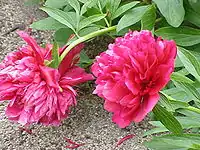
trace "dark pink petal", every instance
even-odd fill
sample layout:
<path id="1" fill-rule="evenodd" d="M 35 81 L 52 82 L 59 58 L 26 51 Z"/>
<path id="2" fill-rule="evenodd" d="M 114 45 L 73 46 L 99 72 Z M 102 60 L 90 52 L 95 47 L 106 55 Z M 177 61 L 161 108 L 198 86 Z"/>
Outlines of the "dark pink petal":
<path id="1" fill-rule="evenodd" d="M 44 60 L 44 58 L 41 50 L 43 49 L 38 45 L 37 45 L 36 41 L 25 32 L 23 31 L 17 31 L 17 32 L 21 38 L 25 40 L 26 41 L 28 45 L 30 45 L 33 50 L 34 50 L 36 57 L 36 58 L 40 64 L 43 64 Z"/>
<path id="2" fill-rule="evenodd" d="M 80 68 L 80 67 L 75 66 L 73 67 L 66 72 L 61 79 L 61 80 L 60 84 L 62 85 L 67 84 L 73 86 L 87 81 L 92 80 L 94 79 L 93 75 L 86 73 L 84 69 Z"/>
<path id="3" fill-rule="evenodd" d="M 41 72 L 44 79 L 47 83 L 48 85 L 56 88 L 60 87 L 58 85 L 58 81 L 60 77 L 60 75 L 57 69 L 50 68 L 45 66 L 40 66 Z"/>
<path id="4" fill-rule="evenodd" d="M 116 148 L 123 143 L 128 140 L 136 136 L 133 134 L 129 134 L 131 135 L 128 135 L 120 139 L 117 143 L 114 149 Z"/>
<path id="5" fill-rule="evenodd" d="M 80 44 L 78 45 L 71 50 L 70 51 L 65 58 L 64 58 L 59 66 L 59 72 L 61 75 L 62 76 L 65 72 L 66 74 L 66 71 L 72 67 L 79 61 L 80 57 L 80 53 L 84 46 L 83 44 Z"/>
<path id="6" fill-rule="evenodd" d="M 133 118 L 134 122 L 138 122 L 142 121 L 147 114 L 151 111 L 152 111 L 152 110 L 157 103 L 159 99 L 159 94 L 157 93 L 154 95 L 150 95 L 145 98 L 144 99 L 143 103 L 141 103 L 140 107 L 139 107 L 137 112 L 134 116 L 133 114 L 134 117 Z"/>

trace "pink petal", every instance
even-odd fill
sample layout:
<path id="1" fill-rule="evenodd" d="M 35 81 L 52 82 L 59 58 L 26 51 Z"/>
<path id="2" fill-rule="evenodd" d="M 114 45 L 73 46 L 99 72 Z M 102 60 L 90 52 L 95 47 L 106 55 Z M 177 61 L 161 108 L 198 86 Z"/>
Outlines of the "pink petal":
<path id="1" fill-rule="evenodd" d="M 61 75 L 61 76 L 66 73 L 67 70 L 73 66 L 79 61 L 80 57 L 80 53 L 82 49 L 84 46 L 83 44 L 80 44 L 78 45 L 71 50 L 70 51 L 65 58 L 64 58 L 59 66 L 59 72 Z"/>
<path id="2" fill-rule="evenodd" d="M 44 60 L 44 58 L 41 50 L 43 49 L 38 45 L 37 44 L 35 40 L 25 32 L 23 31 L 17 31 L 18 35 L 22 38 L 28 43 L 26 44 L 29 44 L 34 51 L 36 55 L 36 58 L 40 64 L 43 64 Z"/>
<path id="3" fill-rule="evenodd" d="M 93 75 L 86 73 L 84 69 L 80 68 L 81 67 L 74 66 L 74 67 L 70 69 L 65 73 L 61 79 L 61 80 L 60 84 L 63 85 L 67 84 L 69 85 L 73 85 L 73 86 L 87 81 L 92 80 L 94 79 Z"/>

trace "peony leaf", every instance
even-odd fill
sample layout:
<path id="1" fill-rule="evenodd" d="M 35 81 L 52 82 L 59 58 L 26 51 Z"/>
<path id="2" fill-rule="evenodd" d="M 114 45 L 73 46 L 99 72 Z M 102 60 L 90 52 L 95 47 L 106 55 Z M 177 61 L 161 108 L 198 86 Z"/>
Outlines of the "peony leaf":
<path id="1" fill-rule="evenodd" d="M 105 15 L 107 14 L 98 14 L 96 15 L 90 16 L 80 21 L 79 27 L 79 31 L 80 30 L 90 25 L 95 22 L 99 21 L 107 16 Z"/>
<path id="2" fill-rule="evenodd" d="M 155 137 L 154 136 L 152 140 L 144 143 L 146 147 L 147 147 L 154 150 L 197 150 L 200 148 L 194 148 L 194 146 L 198 145 L 200 141 L 200 135 L 198 134 L 184 134 L 178 135 L 170 134 L 168 135 L 164 135 Z"/>
<path id="3" fill-rule="evenodd" d="M 109 12 L 109 16 L 111 16 L 115 13 L 119 6 L 121 2 L 121 0 L 107 0 L 106 7 L 107 12 Z"/>
<path id="4" fill-rule="evenodd" d="M 81 51 L 80 56 L 79 66 L 82 68 L 86 68 L 92 64 L 93 62 L 93 60 L 89 58 L 87 54 L 83 51 Z"/>
<path id="5" fill-rule="evenodd" d="M 53 68 L 58 68 L 59 62 L 59 47 L 57 43 L 58 42 L 54 42 L 53 47 L 51 51 L 52 55 L 52 61 L 49 66 Z"/>
<path id="6" fill-rule="evenodd" d="M 40 0 L 28 0 L 24 2 L 24 5 L 27 6 L 33 5 L 37 5 L 42 1 Z"/>
<path id="7" fill-rule="evenodd" d="M 181 47 L 178 47 L 178 56 L 184 65 L 184 66 L 190 74 L 192 74 L 199 82 L 200 80 L 200 63 L 194 55 L 189 51 Z"/>
<path id="8" fill-rule="evenodd" d="M 194 85 L 187 83 L 182 82 L 178 82 L 174 81 L 174 84 L 178 87 L 183 89 L 186 93 L 192 97 L 192 100 L 199 101 L 200 103 L 200 94 L 198 90 L 196 89 Z"/>
<path id="9" fill-rule="evenodd" d="M 172 104 L 171 106 L 170 100 L 169 100 L 167 95 L 160 91 L 159 93 L 160 97 L 159 103 L 167 109 L 167 110 L 172 111 L 174 110 Z"/>
<path id="10" fill-rule="evenodd" d="M 43 19 L 36 22 L 33 22 L 30 27 L 34 29 L 41 30 L 57 30 L 61 28 L 65 28 L 68 27 L 63 24 L 59 22 L 51 17 L 49 17 L 44 19 Z"/>
<path id="11" fill-rule="evenodd" d="M 194 83 L 192 80 L 185 76 L 180 73 L 176 72 L 173 72 L 171 75 L 171 79 L 178 82 L 183 82 L 191 84 Z"/>
<path id="12" fill-rule="evenodd" d="M 58 29 L 54 34 L 54 38 L 57 43 L 61 46 L 65 45 L 70 37 L 73 33 L 73 31 L 69 28 L 60 28 L 62 29 Z"/>
<path id="13" fill-rule="evenodd" d="M 188 1 L 190 5 L 196 12 L 200 13 L 200 8 L 199 10 L 200 6 L 200 1 L 198 0 L 188 0 Z"/>
<path id="14" fill-rule="evenodd" d="M 74 31 L 75 31 L 74 26 L 75 26 L 77 25 L 73 24 L 74 22 L 74 18 L 70 17 L 72 16 L 68 14 L 68 13 L 58 9 L 47 7 L 42 7 L 41 9 L 44 11 L 50 16 L 59 22 L 65 25 Z"/>
<path id="15" fill-rule="evenodd" d="M 79 0 L 80 2 L 84 4 L 85 3 L 89 0 Z"/>
<path id="16" fill-rule="evenodd" d="M 136 1 L 133 1 L 135 2 L 131 2 L 121 6 L 115 11 L 111 18 L 112 20 L 118 17 L 127 11 L 135 6 L 140 2 Z"/>
<path id="17" fill-rule="evenodd" d="M 175 42 L 178 44 L 176 45 L 185 46 L 190 46 L 200 43 L 200 30 L 189 27 L 181 27 L 177 28 L 169 27 L 162 27 L 164 28 L 160 28 L 154 32 L 158 36 L 162 36 L 164 39 L 175 40 Z"/>
<path id="18" fill-rule="evenodd" d="M 200 27 L 200 12 L 198 13 L 193 10 L 189 8 L 187 10 L 186 8 L 186 13 L 185 20 L 189 21 L 190 22 L 199 27 Z"/>
<path id="19" fill-rule="evenodd" d="M 92 7 L 96 5 L 97 4 L 97 0 L 88 0 L 88 1 L 84 3 L 85 4 L 81 7 L 81 11 L 80 14 L 83 15 L 87 10 L 87 9 Z"/>
<path id="20" fill-rule="evenodd" d="M 183 5 L 183 0 L 153 0 L 156 4 L 162 14 L 170 25 L 174 27 L 179 27 L 183 21 L 184 20 L 185 12 Z"/>
<path id="21" fill-rule="evenodd" d="M 167 129 L 175 134 L 180 134 L 184 131 L 182 131 L 182 127 L 181 125 L 175 117 L 169 112 L 161 106 L 158 104 L 154 107 L 153 112 L 155 116 Z"/>
<path id="22" fill-rule="evenodd" d="M 76 12 L 77 15 L 79 15 L 80 9 L 80 5 L 78 1 L 79 0 L 69 0 L 67 1 L 71 7 L 73 7 Z"/>
<path id="23" fill-rule="evenodd" d="M 46 0 L 45 5 L 45 6 L 55 8 L 61 8 L 66 5 L 68 4 L 68 0 L 59 0 L 59 2 L 55 0 Z"/>
<path id="24" fill-rule="evenodd" d="M 141 23 L 141 29 L 143 30 L 147 29 L 145 30 L 152 30 L 154 28 L 156 17 L 156 10 L 155 5 L 153 5 L 149 6 L 149 7 L 146 11 L 142 18 Z"/>
<path id="25" fill-rule="evenodd" d="M 139 7 L 133 8 L 133 9 L 129 11 L 120 19 L 118 24 L 117 27 L 117 32 L 121 31 L 121 30 L 134 24 L 141 20 L 143 15 L 144 15 L 145 11 L 147 10 L 148 6 L 141 6 Z"/>

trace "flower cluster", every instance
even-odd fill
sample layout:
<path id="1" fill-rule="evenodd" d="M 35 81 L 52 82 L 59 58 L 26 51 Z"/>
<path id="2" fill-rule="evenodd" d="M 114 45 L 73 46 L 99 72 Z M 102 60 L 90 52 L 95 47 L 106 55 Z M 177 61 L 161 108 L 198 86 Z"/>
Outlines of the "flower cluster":
<path id="1" fill-rule="evenodd" d="M 0 65 L 0 101 L 9 100 L 9 103 L 6 109 L 6 114 L 9 119 L 15 121 L 24 125 L 28 125 L 34 123 L 41 123 L 45 125 L 59 125 L 63 119 L 68 116 L 70 106 L 76 105 L 76 91 L 71 87 L 73 86 L 86 81 L 94 79 L 93 78 L 92 74 L 88 74 L 84 71 L 85 70 L 75 65 L 79 59 L 78 55 L 83 47 L 83 45 L 81 44 L 72 49 L 67 55 L 60 65 L 58 69 L 51 68 L 45 65 L 45 61 L 51 60 L 51 53 L 52 45 L 47 44 L 45 48 L 40 47 L 33 38 L 24 32 L 20 31 L 17 33 L 26 41 L 28 45 L 22 47 L 18 50 L 7 55 L 4 60 Z M 60 53 L 62 53 L 63 49 L 60 49 Z"/>
<path id="2" fill-rule="evenodd" d="M 144 31 L 146 30 L 140 32 L 136 31 L 127 33 L 124 37 L 120 37 L 116 39 L 114 44 L 110 44 L 108 50 L 102 53 L 96 57 L 96 62 L 93 64 L 92 69 L 93 74 L 97 77 L 96 83 L 97 85 L 94 94 L 96 94 L 104 99 L 105 99 L 104 108 L 108 111 L 113 113 L 113 122 L 117 123 L 121 128 L 128 126 L 132 122 L 139 122 L 143 120 L 146 115 L 150 112 L 159 100 L 159 91 L 167 84 L 170 79 L 170 76 L 174 68 L 174 63 L 177 51 L 175 42 L 173 41 L 163 40 L 160 38 L 155 39 L 152 35 L 150 31 Z"/>

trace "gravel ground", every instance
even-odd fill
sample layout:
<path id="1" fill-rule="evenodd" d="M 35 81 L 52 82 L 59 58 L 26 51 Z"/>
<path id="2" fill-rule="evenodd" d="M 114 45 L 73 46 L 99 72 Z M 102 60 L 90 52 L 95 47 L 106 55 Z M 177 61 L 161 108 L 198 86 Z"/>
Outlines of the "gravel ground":
<path id="1" fill-rule="evenodd" d="M 32 134 L 19 130 L 19 125 L 8 121 L 4 113 L 5 104 L 0 104 L 0 150 L 64 150 L 67 144 L 63 138 L 66 137 L 71 139 L 80 143 L 86 143 L 85 145 L 78 148 L 78 150 L 112 150 L 119 139 L 130 134 L 135 134 L 135 137 L 125 142 L 116 149 L 125 150 L 147 150 L 142 144 L 142 142 L 147 139 L 142 138 L 142 133 L 149 128 L 147 121 L 144 121 L 138 124 L 133 124 L 125 129 L 118 128 L 111 120 L 111 114 L 105 111 L 102 104 L 103 100 L 94 95 L 90 94 L 92 92 L 91 88 L 87 88 L 87 86 L 82 86 L 80 90 L 85 92 L 79 93 L 78 102 L 78 106 L 71 112 L 70 118 L 66 119 L 60 127 L 47 127 L 36 125 L 31 126 Z M 31 18 L 33 17 L 37 19 L 42 17 L 45 15 L 36 8 L 34 7 L 27 7 L 23 6 L 23 0 L 0 0 L 0 59 L 2 60 L 7 53 L 16 49 L 16 47 L 22 45 L 24 42 L 13 32 L 6 34 L 9 31 L 19 25 L 21 29 L 25 29 Z M 89 51 L 94 50 L 106 48 L 106 42 L 110 40 L 104 40 L 104 38 L 98 38 L 96 41 L 90 43 Z M 46 32 L 33 31 L 33 35 L 38 41 L 40 43 L 50 40 L 51 34 L 52 33 Z"/>

